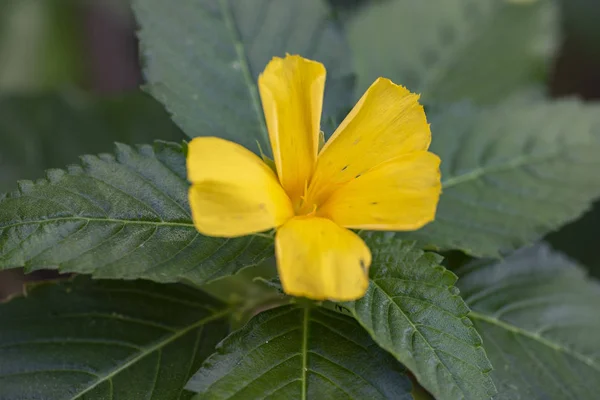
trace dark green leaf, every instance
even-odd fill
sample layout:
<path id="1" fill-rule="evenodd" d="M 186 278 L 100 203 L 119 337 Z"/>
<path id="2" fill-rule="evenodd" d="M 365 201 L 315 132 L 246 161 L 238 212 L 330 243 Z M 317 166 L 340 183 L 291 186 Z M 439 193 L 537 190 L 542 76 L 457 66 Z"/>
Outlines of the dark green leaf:
<path id="1" fill-rule="evenodd" d="M 411 370 L 421 384 L 439 400 L 470 399 L 476 400 L 489 399 L 496 392 L 488 373 L 492 369 L 483 349 L 481 339 L 467 317 L 469 310 L 459 295 L 459 290 L 454 286 L 457 277 L 440 265 L 441 257 L 414 248 L 414 244 L 401 241 L 383 234 L 374 234 L 366 238 L 373 256 L 370 274 L 370 285 L 364 297 L 354 302 L 345 303 L 359 322 L 380 346 L 392 354 Z"/>
<path id="2" fill-rule="evenodd" d="M 189 136 L 218 136 L 235 141 L 258 153 L 257 141 L 267 153 L 269 146 L 256 81 L 258 75 L 273 56 L 283 56 L 287 53 L 298 54 L 324 63 L 328 71 L 324 118 L 335 117 L 340 110 L 348 107 L 352 97 L 352 73 L 349 52 L 343 36 L 330 17 L 330 11 L 325 0 L 246 0 L 242 1 L 224 0 L 179 0 L 175 8 L 170 2 L 162 0 L 134 0 L 134 10 L 141 28 L 139 35 L 145 60 L 149 91 L 168 107 L 175 120 Z"/>
<path id="3" fill-rule="evenodd" d="M 589 211 L 577 220 L 546 236 L 545 240 L 552 245 L 553 248 L 567 255 L 588 268 L 591 275 L 600 279 L 600 252 L 597 251 L 598 237 L 600 237 L 600 201 L 597 200 Z"/>
<path id="4" fill-rule="evenodd" d="M 377 346 L 353 319 L 325 309 L 293 306 L 287 306 L 261 313 L 250 321 L 244 328 L 232 334 L 221 343 L 217 353 L 208 358 L 202 368 L 192 379 L 186 388 L 201 394 L 196 398 L 227 399 L 393 399 L 412 399 L 410 393 L 411 385 L 403 367 Z"/>
<path id="5" fill-rule="evenodd" d="M 259 236 L 250 236 L 233 239 L 206 237 L 199 234 L 192 223 L 188 204 L 184 149 L 180 145 L 158 141 L 154 146 L 145 145 L 134 148 L 119 144 L 115 155 L 82 156 L 82 165 L 69 167 L 67 171 L 59 170 L 48 170 L 47 179 L 34 182 L 20 182 L 19 191 L 0 197 L 0 268 L 25 266 L 28 271 L 44 268 L 57 268 L 64 272 L 92 274 L 99 278 L 137 279 L 142 278 L 163 282 L 186 280 L 199 284 L 232 274 L 244 267 L 258 264 L 272 255 L 272 239 Z"/>
<path id="6" fill-rule="evenodd" d="M 181 131 L 177 128 L 159 103 L 146 94 L 134 93 L 113 98 L 93 99 L 81 92 L 72 91 L 68 92 L 34 95 L 13 95 L 0 98 L 0 191 L 14 190 L 18 179 L 33 179 L 42 175 L 45 169 L 62 167 L 67 164 L 76 162 L 81 154 L 112 151 L 115 141 L 127 143 L 146 143 L 157 139 L 179 141 L 184 137 Z"/>
<path id="7" fill-rule="evenodd" d="M 571 100 L 551 102 L 523 102 L 515 100 L 490 109 L 482 110 L 461 106 L 448 109 L 442 115 L 432 119 L 433 140 L 431 150 L 442 158 L 442 192 L 435 221 L 409 236 L 440 249 L 459 249 L 476 256 L 496 256 L 535 241 L 545 234 L 576 218 L 588 209 L 595 198 L 600 195 L 600 156 L 600 106 L 587 105 Z"/>
<path id="8" fill-rule="evenodd" d="M 46 400 L 105 399 L 141 400 L 150 398 L 163 400 L 188 399 L 191 395 L 182 390 L 191 375 L 227 333 L 227 324 L 220 319 L 227 313 L 218 303 L 200 292 L 180 285 L 162 285 L 146 282 L 93 281 L 79 278 L 71 282 L 39 284 L 30 289 L 28 295 L 0 305 L 0 399 L 11 400 L 42 399 Z"/>
<path id="9" fill-rule="evenodd" d="M 362 93 L 378 76 L 384 76 L 419 93 L 423 93 L 425 101 L 448 101 L 467 98 L 482 102 L 493 102 L 522 87 L 538 83 L 542 80 L 542 72 L 550 57 L 558 26 L 555 22 L 553 0 L 536 1 L 518 5 L 506 0 L 434 0 L 424 1 L 402 0 L 381 1 L 372 1 L 355 12 L 343 13 L 350 44 L 354 54 L 358 80 L 358 88 Z"/>
<path id="10" fill-rule="evenodd" d="M 600 304 L 600 286 L 586 277 L 583 270 L 559 254 L 552 252 L 545 244 L 519 252 L 499 264 L 463 269 L 458 285 L 472 310 L 470 317 L 483 338 L 487 352 L 494 366 L 492 376 L 499 391 L 498 400 L 561 400 L 565 399 L 590 400 L 596 399 L 600 390 L 600 315 L 598 311 Z"/>

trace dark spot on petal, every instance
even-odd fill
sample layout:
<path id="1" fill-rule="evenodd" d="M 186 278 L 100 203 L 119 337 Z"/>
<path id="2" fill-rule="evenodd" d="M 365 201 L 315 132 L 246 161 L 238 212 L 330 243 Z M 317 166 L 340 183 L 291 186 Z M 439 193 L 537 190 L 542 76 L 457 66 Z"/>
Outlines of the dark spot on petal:
<path id="1" fill-rule="evenodd" d="M 365 261 L 363 259 L 359 259 L 360 266 L 362 270 L 365 275 L 367 274 L 367 269 Z"/>
<path id="2" fill-rule="evenodd" d="M 380 204 L 377 202 L 372 202 L 369 204 L 374 205 Z"/>
<path id="3" fill-rule="evenodd" d="M 361 175 L 362 174 L 359 174 L 355 176 L 355 179 L 359 178 Z"/>
<path id="4" fill-rule="evenodd" d="M 341 170 L 341 171 L 345 171 L 348 167 L 348 165 L 344 166 Z"/>
<path id="5" fill-rule="evenodd" d="M 266 208 L 266 204 L 264 203 L 260 203 L 259 205 L 259 209 L 264 211 Z"/>

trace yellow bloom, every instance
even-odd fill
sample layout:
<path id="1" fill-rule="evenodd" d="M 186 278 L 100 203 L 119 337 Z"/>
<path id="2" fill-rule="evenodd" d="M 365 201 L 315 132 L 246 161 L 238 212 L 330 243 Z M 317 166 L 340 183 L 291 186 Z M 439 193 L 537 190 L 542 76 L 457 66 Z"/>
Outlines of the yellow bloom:
<path id="1" fill-rule="evenodd" d="M 258 84 L 276 167 L 276 173 L 253 153 L 239 145 L 216 137 L 195 138 L 190 142 L 187 159 L 188 177 L 192 184 L 189 196 L 194 223 L 199 232 L 209 236 L 236 237 L 276 228 L 275 247 L 280 279 L 285 293 L 316 299 L 351 300 L 362 297 L 368 286 L 368 271 L 371 261 L 370 251 L 360 237 L 346 228 L 377 230 L 414 230 L 433 220 L 441 189 L 438 156 L 428 152 L 431 136 L 423 108 L 418 102 L 418 96 L 382 77 L 373 83 L 321 150 L 319 146 L 320 123 L 326 72 L 322 64 L 294 55 L 283 58 L 274 58 L 259 77 Z"/>

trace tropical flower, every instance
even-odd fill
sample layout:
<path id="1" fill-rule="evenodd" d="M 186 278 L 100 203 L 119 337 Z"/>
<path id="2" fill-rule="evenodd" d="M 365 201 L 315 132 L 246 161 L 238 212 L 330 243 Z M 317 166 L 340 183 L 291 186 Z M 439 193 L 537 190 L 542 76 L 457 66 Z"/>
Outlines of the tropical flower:
<path id="1" fill-rule="evenodd" d="M 283 58 L 273 58 L 257 80 L 272 150 L 276 172 L 254 153 L 235 143 L 214 137 L 195 138 L 189 144 L 187 160 L 188 178 L 191 183 L 189 197 L 194 223 L 198 231 L 208 236 L 233 237 L 247 235 L 276 228 L 275 249 L 280 280 L 285 293 L 314 299 L 353 300 L 363 296 L 368 286 L 368 270 L 372 260 L 369 248 L 357 234 L 348 229 L 387 230 L 415 230 L 433 220 L 441 189 L 438 157 L 428 151 L 431 135 L 423 108 L 418 102 L 419 96 L 385 78 L 377 78 L 320 151 L 319 148 L 320 124 L 326 72 L 321 63 L 290 55 Z"/>

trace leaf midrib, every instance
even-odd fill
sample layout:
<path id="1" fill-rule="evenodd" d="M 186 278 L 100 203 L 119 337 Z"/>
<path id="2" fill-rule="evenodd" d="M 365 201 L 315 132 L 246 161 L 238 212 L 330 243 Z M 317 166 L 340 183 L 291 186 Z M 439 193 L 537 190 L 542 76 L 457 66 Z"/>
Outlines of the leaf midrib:
<path id="1" fill-rule="evenodd" d="M 76 221 L 93 222 L 112 223 L 128 225 L 138 225 L 161 226 L 167 226 L 185 228 L 195 228 L 193 222 L 150 221 L 144 220 L 133 220 L 123 219 L 107 218 L 89 217 L 73 216 L 71 217 L 59 217 L 36 220 L 32 220 L 0 226 L 0 230 L 26 225 L 39 224 L 43 224 L 55 222 L 67 222 Z"/>
<path id="2" fill-rule="evenodd" d="M 260 130 L 262 137 L 263 143 L 269 143 L 269 139 L 259 97 L 256 83 L 252 76 L 248 58 L 245 49 L 244 45 L 240 38 L 239 32 L 234 23 L 234 20 L 227 0 L 219 0 L 219 5 L 223 18 L 225 24 L 233 44 L 243 77 L 244 81 L 249 93 L 253 109 L 255 113 L 260 126 Z"/>
<path id="3" fill-rule="evenodd" d="M 552 349 L 553 350 L 570 356 L 585 364 L 596 371 L 600 373 L 600 365 L 593 359 L 575 351 L 558 343 L 512 324 L 476 311 L 471 310 L 468 316 L 469 318 L 482 321 L 491 324 L 508 331 L 528 338 Z"/>
<path id="4" fill-rule="evenodd" d="M 307 400 L 307 381 L 306 377 L 307 369 L 308 347 L 308 332 L 309 326 L 310 308 L 305 306 L 303 314 L 303 333 L 301 353 L 302 359 L 302 366 L 301 377 L 302 389 L 301 400 Z"/>
<path id="5" fill-rule="evenodd" d="M 97 379 L 86 388 L 73 396 L 69 400 L 75 400 L 89 392 L 105 381 L 111 381 L 113 377 L 117 375 L 152 353 L 159 350 L 193 330 L 199 328 L 207 323 L 221 318 L 231 313 L 232 309 L 228 308 L 211 315 L 179 330 L 175 330 L 171 335 L 151 346 L 142 350 L 139 354 L 122 365 L 115 368 Z"/>
<path id="6" fill-rule="evenodd" d="M 442 188 L 447 189 L 457 185 L 475 180 L 490 173 L 509 171 L 521 167 L 547 161 L 560 156 L 562 152 L 558 151 L 550 154 L 533 156 L 534 155 L 523 155 L 507 160 L 506 162 L 491 166 L 474 168 L 467 172 L 462 174 L 453 176 L 445 180 L 442 180 Z"/>
<path id="7" fill-rule="evenodd" d="M 376 281 L 371 279 L 370 282 L 380 290 L 392 304 L 394 304 L 400 312 L 406 319 L 417 334 L 421 337 L 435 357 L 448 373 L 461 393 L 464 393 L 463 390 L 456 380 L 456 378 L 446 365 L 437 354 L 436 350 L 424 336 L 413 322 L 403 310 L 397 305 L 393 299 Z M 357 321 L 371 334 L 371 336 L 380 346 L 388 351 L 401 362 L 405 364 L 406 360 L 401 360 L 394 348 L 389 349 L 381 343 L 373 330 L 363 324 L 359 316 L 356 312 L 354 307 L 351 307 L 352 313 Z"/>

